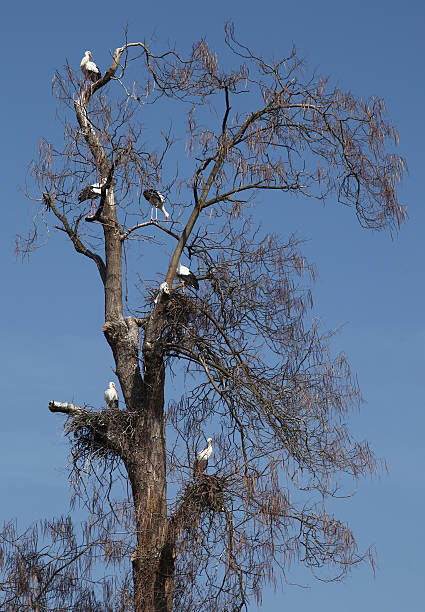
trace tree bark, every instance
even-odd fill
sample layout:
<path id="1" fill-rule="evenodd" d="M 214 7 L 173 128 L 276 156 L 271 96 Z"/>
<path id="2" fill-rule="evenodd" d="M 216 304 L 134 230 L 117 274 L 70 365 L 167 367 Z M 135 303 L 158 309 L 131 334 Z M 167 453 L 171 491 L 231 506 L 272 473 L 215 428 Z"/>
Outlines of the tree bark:
<path id="1" fill-rule="evenodd" d="M 122 243 L 115 210 L 113 188 L 108 190 L 104 211 L 105 256 L 106 268 L 105 295 L 105 322 L 103 330 L 114 356 L 118 376 L 127 409 L 139 414 L 124 460 L 131 486 L 135 511 L 137 542 L 136 549 L 132 556 L 135 608 L 136 612 L 172 612 L 172 591 L 169 587 L 170 580 L 163 577 L 163 550 L 167 535 L 166 472 L 166 454 L 164 420 L 164 393 L 165 371 L 160 340 L 164 308 L 161 303 L 156 306 L 149 322 L 149 331 L 146 335 L 144 354 L 144 381 L 140 370 L 138 346 L 139 342 L 139 327 L 132 317 L 123 318 L 122 307 Z"/>

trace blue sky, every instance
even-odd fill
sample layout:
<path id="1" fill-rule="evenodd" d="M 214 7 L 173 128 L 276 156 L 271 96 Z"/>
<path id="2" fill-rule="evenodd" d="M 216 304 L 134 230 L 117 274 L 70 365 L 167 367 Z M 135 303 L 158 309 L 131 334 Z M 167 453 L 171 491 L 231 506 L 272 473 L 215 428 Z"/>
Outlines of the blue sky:
<path id="1" fill-rule="evenodd" d="M 309 590 L 285 584 L 283 592 L 265 591 L 262 611 L 271 612 L 294 606 L 328 612 L 378 609 L 422 611 L 425 592 L 422 553 L 425 537 L 422 518 L 425 495 L 423 473 L 425 304 L 423 275 L 425 214 L 422 180 L 424 130 L 423 43 L 425 9 L 423 2 L 361 1 L 354 3 L 306 0 L 301 3 L 265 0 L 260 3 L 234 1 L 141 3 L 97 1 L 89 3 L 7 3 L 2 18 L 3 76 L 2 115 L 2 217 L 0 246 L 2 267 L 1 333 L 2 425 L 0 433 L 0 459 L 1 521 L 17 516 L 22 527 L 34 520 L 67 512 L 69 496 L 65 478 L 67 447 L 61 434 L 62 418 L 50 415 L 46 407 L 51 399 L 100 404 L 114 364 L 102 334 L 103 302 L 100 283 L 91 263 L 74 254 L 62 236 L 54 236 L 23 265 L 14 256 L 14 236 L 31 225 L 31 208 L 21 190 L 41 136 L 61 141 L 60 125 L 55 122 L 55 102 L 50 88 L 53 72 L 67 60 L 77 67 L 85 49 L 91 49 L 99 66 L 106 66 L 110 51 L 123 43 L 123 27 L 129 23 L 131 41 L 154 35 L 165 44 L 170 41 L 187 48 L 192 40 L 204 36 L 220 51 L 225 20 L 234 20 L 239 37 L 267 56 L 285 56 L 293 43 L 311 66 L 360 97 L 384 96 L 388 113 L 400 132 L 398 152 L 408 160 L 409 172 L 401 187 L 401 201 L 407 205 L 409 220 L 394 240 L 387 234 L 361 230 L 352 212 L 330 200 L 324 205 L 299 199 L 284 209 L 271 203 L 266 222 L 286 236 L 292 231 L 306 239 L 303 251 L 318 267 L 318 279 L 314 288 L 315 307 L 326 329 L 341 328 L 332 345 L 347 354 L 359 380 L 366 401 L 360 414 L 354 414 L 349 423 L 359 439 L 368 438 L 377 454 L 387 459 L 390 475 L 361 483 L 354 499 L 337 504 L 337 515 L 350 522 L 362 546 L 373 544 L 378 548 L 378 568 L 375 578 L 367 567 L 357 568 L 344 584 L 322 584 L 311 581 Z"/>

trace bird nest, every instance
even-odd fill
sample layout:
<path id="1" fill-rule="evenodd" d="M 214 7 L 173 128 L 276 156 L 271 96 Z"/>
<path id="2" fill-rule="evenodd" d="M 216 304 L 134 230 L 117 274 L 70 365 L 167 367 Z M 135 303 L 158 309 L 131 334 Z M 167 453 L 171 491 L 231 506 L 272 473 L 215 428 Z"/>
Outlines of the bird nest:
<path id="1" fill-rule="evenodd" d="M 176 292 L 171 295 L 167 305 L 167 321 L 171 326 L 176 325 L 180 325 L 188 322 L 192 316 L 196 316 L 197 312 L 196 304 L 191 296 L 177 292 Z"/>
<path id="2" fill-rule="evenodd" d="M 188 485 L 184 492 L 183 496 L 180 501 L 180 511 L 185 513 L 209 511 L 218 512 L 224 512 L 226 507 L 226 496 L 227 482 L 228 478 L 224 476 L 202 474 L 192 483 Z"/>
<path id="3" fill-rule="evenodd" d="M 111 409 L 96 412 L 85 410 L 69 418 L 65 426 L 65 435 L 73 435 L 72 452 L 74 465 L 81 461 L 92 460 L 92 458 L 113 460 L 118 457 L 122 457 L 125 450 L 134 433 L 137 414 L 126 410 Z"/>

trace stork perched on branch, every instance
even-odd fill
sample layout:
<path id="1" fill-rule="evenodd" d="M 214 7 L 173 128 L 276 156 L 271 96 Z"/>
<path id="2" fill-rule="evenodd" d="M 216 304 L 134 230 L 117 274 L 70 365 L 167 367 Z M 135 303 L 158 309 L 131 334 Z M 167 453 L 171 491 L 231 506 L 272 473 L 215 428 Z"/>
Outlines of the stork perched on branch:
<path id="1" fill-rule="evenodd" d="M 193 286 L 196 290 L 199 289 L 199 284 L 197 279 L 195 275 L 191 272 L 189 268 L 179 263 L 176 270 L 176 277 L 182 282 L 183 286 L 183 294 L 185 291 L 185 285 Z"/>
<path id="2" fill-rule="evenodd" d="M 107 180 L 106 178 L 102 178 L 99 183 L 95 183 L 85 187 L 78 195 L 78 200 L 80 203 L 86 200 L 90 199 L 92 200 L 90 214 L 86 219 L 86 221 L 93 221 L 97 219 L 100 215 L 101 209 L 95 212 L 95 205 L 94 201 L 102 195 L 102 188 L 105 184 Z"/>
<path id="3" fill-rule="evenodd" d="M 83 73 L 86 78 L 86 84 L 88 80 L 94 82 L 98 81 L 101 77 L 101 73 L 96 64 L 92 61 L 93 57 L 90 51 L 86 51 L 84 56 L 80 63 L 80 67 Z"/>
<path id="4" fill-rule="evenodd" d="M 154 189 L 148 189 L 143 192 L 145 198 L 151 205 L 151 220 L 153 220 L 153 209 L 155 206 L 155 220 L 157 220 L 158 209 L 164 213 L 166 219 L 164 220 L 168 221 L 169 215 L 164 206 L 165 196 L 158 191 Z"/>
<path id="5" fill-rule="evenodd" d="M 89 199 L 93 200 L 101 196 L 101 188 L 105 185 L 107 178 L 102 178 L 99 183 L 95 183 L 85 187 L 78 195 L 78 200 L 80 203 L 84 201 Z"/>
<path id="6" fill-rule="evenodd" d="M 111 408 L 117 409 L 118 407 L 118 394 L 117 389 L 114 383 L 115 382 L 110 381 L 108 388 L 105 391 L 104 395 L 105 401 L 108 407 Z"/>
<path id="7" fill-rule="evenodd" d="M 212 438 L 207 438 L 207 447 L 198 453 L 195 460 L 193 468 L 194 472 L 194 477 L 200 476 L 205 470 L 208 464 L 208 461 L 211 456 L 212 452 Z"/>

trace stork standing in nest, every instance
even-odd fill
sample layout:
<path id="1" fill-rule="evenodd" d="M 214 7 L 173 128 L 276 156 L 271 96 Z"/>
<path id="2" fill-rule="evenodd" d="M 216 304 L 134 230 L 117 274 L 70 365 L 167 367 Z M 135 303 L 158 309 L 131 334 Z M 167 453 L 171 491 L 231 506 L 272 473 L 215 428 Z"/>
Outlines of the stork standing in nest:
<path id="1" fill-rule="evenodd" d="M 208 437 L 207 442 L 207 447 L 198 453 L 195 460 L 193 467 L 194 473 L 194 477 L 199 477 L 205 470 L 208 464 L 209 459 L 212 453 L 212 443 L 213 439 Z"/>
<path id="2" fill-rule="evenodd" d="M 183 294 L 185 291 L 185 285 L 192 286 L 195 290 L 199 289 L 199 284 L 196 276 L 192 273 L 188 267 L 183 265 L 180 262 L 176 270 L 176 277 L 182 282 L 183 286 Z"/>
<path id="3" fill-rule="evenodd" d="M 114 383 L 115 382 L 110 381 L 108 388 L 105 391 L 104 397 L 106 403 L 109 409 L 110 408 L 117 409 L 118 407 L 118 394 L 117 389 Z"/>

